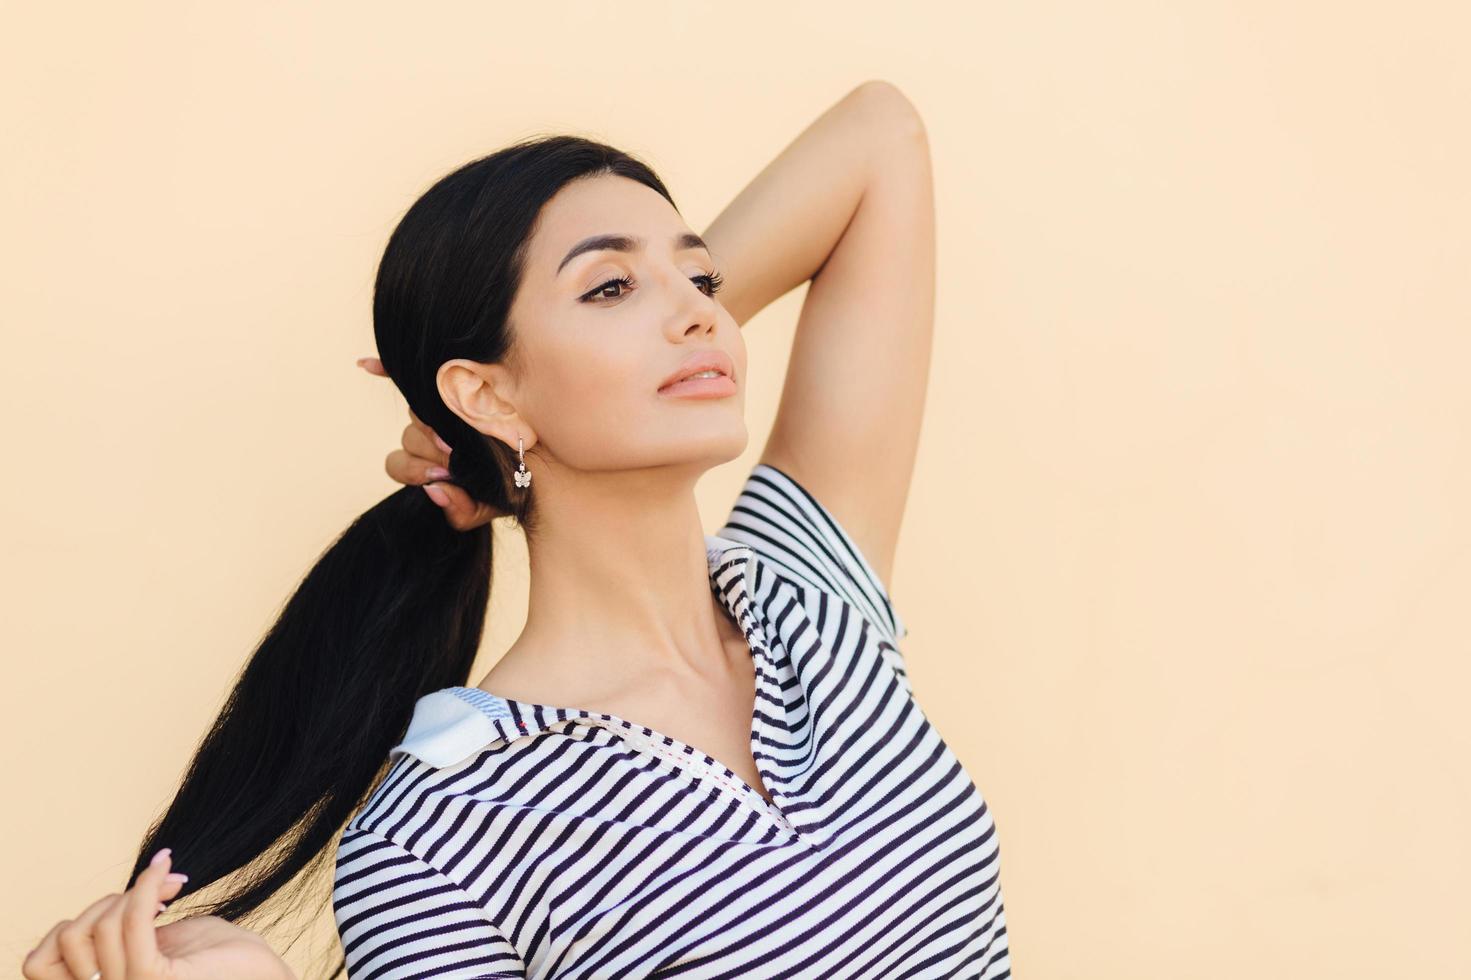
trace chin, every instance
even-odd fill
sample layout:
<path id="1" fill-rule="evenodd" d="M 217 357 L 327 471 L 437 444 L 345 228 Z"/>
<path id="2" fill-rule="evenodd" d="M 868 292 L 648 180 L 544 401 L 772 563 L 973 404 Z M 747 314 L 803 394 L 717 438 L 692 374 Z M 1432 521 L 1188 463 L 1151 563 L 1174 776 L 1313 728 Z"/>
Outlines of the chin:
<path id="1" fill-rule="evenodd" d="M 705 461 L 711 468 L 740 459 L 751 441 L 743 421 L 739 428 L 718 432 L 703 433 L 697 438 L 687 429 L 673 440 L 679 447 L 674 454 L 691 461 L 698 460 Z"/>

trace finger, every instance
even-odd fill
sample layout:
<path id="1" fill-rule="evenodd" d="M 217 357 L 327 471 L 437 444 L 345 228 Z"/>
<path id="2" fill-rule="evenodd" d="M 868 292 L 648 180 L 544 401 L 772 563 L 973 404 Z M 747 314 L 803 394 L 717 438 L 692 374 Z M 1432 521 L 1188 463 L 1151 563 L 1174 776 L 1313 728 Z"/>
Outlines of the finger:
<path id="1" fill-rule="evenodd" d="M 27 955 L 22 965 L 22 974 L 25 980 L 73 980 L 73 974 L 63 958 L 59 942 L 59 938 L 64 929 L 70 925 L 73 920 L 63 919 L 56 923 Z M 90 972 L 83 975 L 90 977 Z"/>
<path id="2" fill-rule="evenodd" d="M 26 980 L 71 980 L 75 977 L 91 977 L 98 968 L 91 935 L 92 925 L 100 915 L 122 897 L 114 892 L 94 902 L 76 919 L 64 919 L 56 923 L 28 954 L 22 965 L 22 973 Z M 170 872 L 163 880 L 160 890 L 161 901 L 167 901 L 176 896 L 188 876 Z"/>
<path id="3" fill-rule="evenodd" d="M 157 896 L 159 882 L 169 870 L 170 850 L 166 848 L 156 853 L 148 865 L 136 876 L 133 886 L 101 913 L 92 929 L 92 938 L 98 961 L 104 977 L 148 976 L 140 969 L 134 970 L 129 967 L 128 937 L 124 933 L 126 914 L 140 899 L 146 899 L 156 912 L 159 900 Z M 152 945 L 155 959 L 158 955 L 156 941 L 151 935 L 148 940 Z"/>
<path id="4" fill-rule="evenodd" d="M 160 887 L 160 901 L 165 904 L 172 901 L 179 896 L 188 877 L 184 874 L 171 871 L 164 879 L 163 883 Z"/>
<path id="5" fill-rule="evenodd" d="M 108 906 L 97 919 L 92 928 L 92 941 L 98 964 L 104 978 L 126 977 L 126 959 L 122 929 L 122 912 L 128 903 L 126 893 Z M 91 974 L 81 974 L 82 980 L 86 980 Z"/>
<path id="6" fill-rule="evenodd" d="M 408 486 L 419 486 L 435 480 L 443 480 L 448 478 L 448 468 L 437 463 L 408 453 L 401 449 L 395 449 L 385 458 L 384 471 L 395 481 Z"/>
<path id="7" fill-rule="evenodd" d="M 420 425 L 411 424 L 404 429 L 401 438 L 401 446 L 411 454 L 426 459 L 437 465 L 448 466 L 449 452 L 440 443 L 433 431 Z"/>
<path id="8" fill-rule="evenodd" d="M 90 905 L 60 930 L 57 936 L 59 957 L 64 963 L 70 976 L 88 979 L 100 966 L 94 943 L 94 926 L 99 917 L 121 899 L 121 894 L 112 893 L 102 897 Z"/>
<path id="9" fill-rule="evenodd" d="M 171 849 L 164 849 L 158 853 L 148 867 L 138 877 L 133 887 L 127 891 L 119 916 L 119 927 L 123 948 L 125 972 L 117 975 L 128 977 L 152 977 L 160 975 L 163 958 L 158 945 L 155 918 L 159 912 L 163 889 L 172 863 Z M 114 913 L 104 915 L 104 920 Z"/>
<path id="10" fill-rule="evenodd" d="M 432 441 L 437 448 L 447 455 L 452 452 L 452 448 L 435 430 L 416 415 L 411 408 L 407 411 L 414 426 L 421 430 L 425 437 Z"/>
<path id="11" fill-rule="evenodd" d="M 467 530 L 479 527 L 490 523 L 498 513 L 495 509 L 484 503 L 472 500 L 469 514 L 461 518 L 461 522 L 457 527 L 461 530 Z"/>
<path id="12" fill-rule="evenodd" d="M 495 514 L 495 510 L 487 504 L 477 500 L 461 487 L 443 482 L 436 482 L 430 485 L 446 499 L 444 503 L 434 499 L 434 494 L 428 494 L 435 503 L 440 506 L 451 526 L 457 530 L 466 531 L 490 522 Z"/>
<path id="13" fill-rule="evenodd" d="M 357 358 L 356 364 L 371 374 L 386 377 L 387 373 L 380 358 L 368 356 Z"/>

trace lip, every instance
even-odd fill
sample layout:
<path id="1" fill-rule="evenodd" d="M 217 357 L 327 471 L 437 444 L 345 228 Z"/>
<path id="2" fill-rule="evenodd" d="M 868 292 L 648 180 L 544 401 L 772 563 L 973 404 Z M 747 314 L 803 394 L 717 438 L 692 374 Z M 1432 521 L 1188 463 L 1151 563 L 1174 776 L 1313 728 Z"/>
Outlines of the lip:
<path id="1" fill-rule="evenodd" d="M 721 372 L 727 379 L 734 380 L 733 362 L 729 356 L 722 351 L 711 349 L 694 352 L 683 361 L 676 370 L 664 379 L 659 388 L 661 392 L 675 383 L 700 372 L 713 369 Z M 719 379 L 709 379 L 714 381 Z"/>

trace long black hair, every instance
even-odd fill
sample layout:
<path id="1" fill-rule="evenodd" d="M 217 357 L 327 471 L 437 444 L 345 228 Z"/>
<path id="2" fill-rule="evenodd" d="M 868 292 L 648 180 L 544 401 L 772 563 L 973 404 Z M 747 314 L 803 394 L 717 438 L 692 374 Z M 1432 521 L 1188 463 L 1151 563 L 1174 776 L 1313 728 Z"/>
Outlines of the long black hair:
<path id="1" fill-rule="evenodd" d="M 172 846 L 174 867 L 190 876 L 179 898 L 219 882 L 218 897 L 189 909 L 250 927 L 272 925 L 301 908 L 306 889 L 335 867 L 336 838 L 387 772 L 387 751 L 403 736 L 419 696 L 468 681 L 482 636 L 492 569 L 492 528 L 456 531 L 419 486 L 404 486 L 358 517 L 312 566 L 246 663 L 165 811 L 147 831 L 125 888 L 130 888 L 158 848 Z M 649 166 L 611 146 L 567 134 L 523 139 L 446 174 L 411 205 L 390 236 L 377 271 L 372 320 L 378 357 L 414 412 L 449 443 L 452 480 L 530 533 L 536 525 L 528 491 L 513 486 L 517 449 L 482 434 L 449 409 L 437 393 L 436 370 L 450 358 L 519 366 L 509 310 L 523 273 L 527 244 L 543 205 L 561 188 L 579 178 L 612 173 L 643 183 L 675 203 Z M 262 922 L 262 904 L 292 884 L 280 913 Z M 345 971 L 345 957 L 337 959 L 331 978 Z"/>

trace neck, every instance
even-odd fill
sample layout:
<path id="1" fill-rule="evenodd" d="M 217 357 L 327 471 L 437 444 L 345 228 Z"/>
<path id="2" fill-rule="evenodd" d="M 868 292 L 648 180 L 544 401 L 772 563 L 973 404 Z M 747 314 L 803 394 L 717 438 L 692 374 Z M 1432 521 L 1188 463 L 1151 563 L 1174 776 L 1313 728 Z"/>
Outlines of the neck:
<path id="1" fill-rule="evenodd" d="M 668 468 L 565 481 L 556 489 L 538 483 L 543 529 L 528 541 L 531 574 L 526 626 L 504 660 L 517 656 L 523 669 L 533 658 L 538 676 L 560 678 L 559 689 L 607 690 L 646 685 L 661 678 L 678 681 L 718 680 L 730 675 L 730 634 L 740 635 L 710 588 L 704 533 L 693 490 L 697 472 L 671 478 Z"/>

